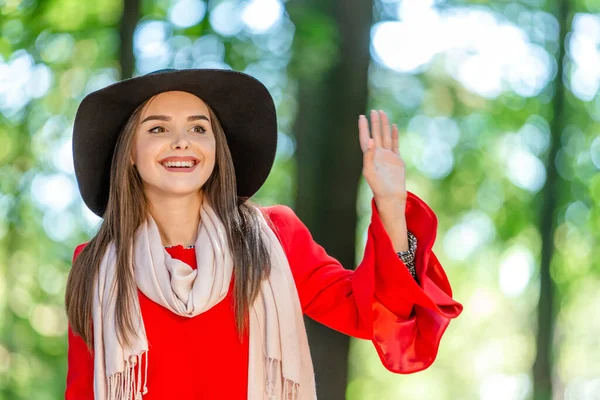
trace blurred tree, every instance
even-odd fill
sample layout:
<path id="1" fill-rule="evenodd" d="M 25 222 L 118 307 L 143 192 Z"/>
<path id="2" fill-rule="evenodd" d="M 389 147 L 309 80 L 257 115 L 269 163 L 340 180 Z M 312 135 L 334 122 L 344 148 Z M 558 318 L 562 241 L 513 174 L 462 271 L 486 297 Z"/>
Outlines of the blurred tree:
<path id="1" fill-rule="evenodd" d="M 362 160 L 358 139 L 357 123 L 359 114 L 364 114 L 367 106 L 367 74 L 370 58 L 370 29 L 372 22 L 372 2 L 363 0 L 295 0 L 288 5 L 288 11 L 296 27 L 293 58 L 290 67 L 291 74 L 298 79 L 298 109 L 293 130 L 297 141 L 297 195 L 295 203 L 296 212 L 307 225 L 316 241 L 347 268 L 355 268 L 355 257 L 357 188 L 361 174 Z M 344 399 L 347 381 L 347 363 L 349 338 L 311 320 L 306 320 L 319 397 L 325 399 Z"/>
<path id="2" fill-rule="evenodd" d="M 117 76 L 114 60 L 119 60 L 119 31 L 123 32 L 121 48 L 127 49 L 121 54 L 125 77 L 132 74 L 132 36 L 137 21 L 133 18 L 138 1 L 103 0 L 90 5 L 68 0 L 0 2 L 0 164 L 0 325 L 0 400 L 17 399 L 53 400 L 64 397 L 66 366 L 66 321 L 64 313 L 64 285 L 74 246 L 89 238 L 80 204 L 74 201 L 75 185 L 69 170 L 70 126 L 68 120 L 73 114 L 82 96 L 94 86 L 108 83 Z M 121 4 L 127 8 L 127 12 L 121 13 Z"/>
<path id="3" fill-rule="evenodd" d="M 282 203 L 294 206 L 320 243 L 350 269 L 363 249 L 353 249 L 356 203 L 359 209 L 358 238 L 368 225 L 370 192 L 361 190 L 355 203 L 361 160 L 355 120 L 367 107 L 384 108 L 400 127 L 409 188 L 426 200 L 439 217 L 438 236 L 434 249 L 448 273 L 457 299 L 465 304 L 465 314 L 449 326 L 435 364 L 419 374 L 395 375 L 384 369 L 370 342 L 351 340 L 349 387 L 345 392 L 350 400 L 411 398 L 429 400 L 548 399 L 588 400 L 596 398 L 600 373 L 597 355 L 599 320 L 590 317 L 600 305 L 600 103 L 599 88 L 600 0 L 391 0 L 355 1 L 187 0 L 101 0 L 90 2 L 72 0 L 0 0 L 0 400 L 50 400 L 62 398 L 66 368 L 66 324 L 63 311 L 64 286 L 74 246 L 89 239 L 94 221 L 79 200 L 69 163 L 72 116 L 84 94 L 115 81 L 156 68 L 230 67 L 254 75 L 266 84 L 276 101 L 281 136 L 274 169 L 256 198 L 262 204 Z M 308 321 L 321 399 L 343 399 L 347 337 L 322 330 Z M 294 203 L 294 172 L 300 184 Z M 295 132 L 298 148 L 288 133 Z"/>
<path id="4" fill-rule="evenodd" d="M 557 69 L 553 84 L 554 88 L 554 96 L 551 103 L 552 113 L 550 128 L 550 145 L 545 163 L 545 167 L 547 176 L 545 185 L 540 194 L 540 202 L 539 229 L 541 236 L 540 291 L 537 311 L 538 315 L 538 321 L 536 345 L 536 356 L 533 368 L 533 400 L 549 400 L 553 398 L 553 374 L 555 355 L 553 346 L 556 328 L 556 317 L 560 301 L 556 296 L 556 284 L 551 274 L 551 264 L 554 253 L 554 237 L 556 233 L 558 214 L 558 203 L 561 191 L 559 184 L 560 180 L 556 165 L 558 153 L 561 147 L 561 138 L 566 127 L 569 113 L 569 106 L 565 99 L 565 65 L 567 61 L 565 49 L 566 35 L 570 30 L 569 22 L 572 18 L 569 5 L 569 0 L 557 0 L 553 7 L 555 11 L 555 16 L 559 26 L 559 37 L 556 57 Z"/>
<path id="5" fill-rule="evenodd" d="M 140 18 L 140 0 L 123 0 L 123 10 L 120 22 L 120 27 L 119 31 L 120 35 L 120 44 L 119 48 L 120 60 L 121 79 L 131 78 L 133 76 L 135 65 L 135 60 L 133 48 L 133 42 L 135 29 Z"/>
<path id="6" fill-rule="evenodd" d="M 11 399 L 25 392 L 27 382 L 22 381 L 28 376 L 27 363 L 27 356 L 39 349 L 32 340 L 36 334 L 29 323 L 27 313 L 14 312 L 15 308 L 20 311 L 26 311 L 30 304 L 19 304 L 21 299 L 8 300 L 8 292 L 19 278 L 20 272 L 27 276 L 27 265 L 20 266 L 18 261 L 26 261 L 22 253 L 23 245 L 33 238 L 28 227 L 40 228 L 39 222 L 26 221 L 22 218 L 31 211 L 27 192 L 31 177 L 28 171 L 38 165 L 32 153 L 29 117 L 34 105 L 28 102 L 17 112 L 0 112 L 0 132 L 5 134 L 3 143 L 6 147 L 0 160 L 0 195 L 3 201 L 3 214 L 0 256 L 0 293 L 7 293 L 0 301 L 0 350 L 6 353 L 4 362 L 15 370 L 0 375 L 0 399 Z M 22 30 L 23 26 L 27 26 L 41 17 L 42 7 L 36 2 L 26 10 L 15 10 L 1 19 L 4 13 L 0 11 L 0 20 L 4 28 L 10 24 L 21 26 L 21 33 L 6 38 L 0 60 L 16 55 L 21 47 L 30 46 L 37 37 L 38 31 L 26 34 Z M 41 358 L 48 362 L 49 354 L 42 353 Z M 35 259 L 33 255 L 29 260 Z"/>

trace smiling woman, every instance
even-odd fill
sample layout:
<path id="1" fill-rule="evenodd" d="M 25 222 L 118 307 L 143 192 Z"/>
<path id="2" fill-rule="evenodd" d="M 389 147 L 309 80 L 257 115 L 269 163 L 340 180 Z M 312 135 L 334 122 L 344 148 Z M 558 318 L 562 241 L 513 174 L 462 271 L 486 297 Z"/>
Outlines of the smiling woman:
<path id="1" fill-rule="evenodd" d="M 181 91 L 168 91 L 154 96 L 141 106 L 140 117 L 141 122 L 135 127 L 134 132 L 131 160 L 143 182 L 144 192 L 152 207 L 150 211 L 163 232 L 164 240 L 170 243 L 193 243 L 199 219 L 198 213 L 191 210 L 197 210 L 202 202 L 203 192 L 202 188 L 212 174 L 215 166 L 217 140 L 215 136 L 219 136 L 219 143 L 225 143 L 224 133 L 214 114 L 202 100 L 193 94 Z M 162 215 L 158 210 L 178 208 L 173 202 L 173 195 L 179 196 L 176 201 L 192 212 L 189 218 L 184 218 L 189 223 L 172 225 L 178 218 L 172 215 Z M 166 202 L 173 207 L 166 207 Z M 215 123 L 214 130 L 211 121 Z"/>
<path id="2" fill-rule="evenodd" d="M 452 299 L 452 291 L 443 269 L 431 251 L 437 224 L 434 212 L 415 195 L 405 190 L 403 162 L 398 151 L 398 131 L 383 112 L 371 112 L 371 132 L 365 115 L 358 120 L 359 140 L 364 156 L 364 174 L 375 195 L 372 204 L 373 214 L 363 261 L 354 271 L 345 268 L 312 239 L 311 233 L 288 206 L 260 207 L 248 200 L 265 182 L 274 161 L 277 142 L 277 126 L 274 102 L 266 89 L 258 80 L 239 72 L 223 70 L 165 70 L 117 83 L 86 96 L 76 114 L 73 137 L 75 174 L 83 200 L 103 221 L 96 235 L 76 248 L 66 290 L 66 305 L 69 322 L 69 346 L 66 400 L 191 399 L 316 400 L 315 379 L 303 314 L 343 333 L 372 341 L 387 369 L 400 374 L 426 369 L 435 359 L 439 342 L 451 319 L 459 315 L 463 307 Z"/>

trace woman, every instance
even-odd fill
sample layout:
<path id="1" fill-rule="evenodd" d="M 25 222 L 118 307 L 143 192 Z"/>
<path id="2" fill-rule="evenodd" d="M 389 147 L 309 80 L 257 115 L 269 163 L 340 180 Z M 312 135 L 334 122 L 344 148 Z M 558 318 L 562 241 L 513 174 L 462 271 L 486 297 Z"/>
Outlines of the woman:
<path id="1" fill-rule="evenodd" d="M 463 307 L 452 299 L 450 284 L 432 250 L 437 224 L 435 214 L 423 201 L 405 189 L 403 164 L 398 151 L 398 127 L 390 127 L 385 113 L 371 112 L 371 135 L 366 117 L 359 117 L 359 137 L 364 156 L 363 174 L 373 190 L 372 217 L 364 258 L 355 271 L 347 270 L 312 239 L 309 231 L 288 206 L 259 207 L 248 200 L 263 184 L 273 164 L 278 137 L 274 103 L 266 88 L 254 78 L 238 72 L 219 70 L 164 70 L 117 83 L 86 96 L 75 117 L 73 140 L 75 173 L 83 200 L 103 221 L 94 238 L 76 248 L 66 290 L 66 305 L 69 322 L 69 345 L 66 399 L 316 399 L 314 376 L 302 314 L 346 334 L 373 341 L 384 365 L 396 374 L 424 370 L 434 361 L 441 338 L 451 319 L 459 315 Z"/>

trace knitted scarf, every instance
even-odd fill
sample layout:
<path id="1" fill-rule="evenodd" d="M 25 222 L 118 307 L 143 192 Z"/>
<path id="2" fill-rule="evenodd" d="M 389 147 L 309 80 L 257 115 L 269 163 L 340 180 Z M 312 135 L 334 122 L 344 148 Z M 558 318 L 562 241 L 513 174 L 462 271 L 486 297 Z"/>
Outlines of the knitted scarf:
<path id="1" fill-rule="evenodd" d="M 248 400 L 316 400 L 314 373 L 299 299 L 288 261 L 281 244 L 259 210 L 255 210 L 260 217 L 261 233 L 269 250 L 272 267 L 270 277 L 262 281 L 260 293 L 250 307 L 249 336 Z M 228 292 L 233 270 L 233 262 L 229 249 L 224 225 L 205 199 L 200 211 L 200 220 L 195 248 L 197 263 L 196 271 L 180 260 L 174 259 L 164 249 L 157 225 L 151 216 L 136 230 L 132 247 L 133 267 L 137 286 L 147 297 L 178 315 L 192 317 L 207 311 L 222 300 Z M 114 243 L 110 243 L 101 262 L 93 300 L 94 370 L 94 392 L 96 400 L 141 400 L 152 387 L 147 385 L 147 370 L 150 353 L 137 295 L 130 308 L 135 326 L 135 335 L 130 346 L 122 346 L 117 337 L 115 321 L 115 275 L 116 255 Z M 147 368 L 142 371 L 143 359 Z"/>

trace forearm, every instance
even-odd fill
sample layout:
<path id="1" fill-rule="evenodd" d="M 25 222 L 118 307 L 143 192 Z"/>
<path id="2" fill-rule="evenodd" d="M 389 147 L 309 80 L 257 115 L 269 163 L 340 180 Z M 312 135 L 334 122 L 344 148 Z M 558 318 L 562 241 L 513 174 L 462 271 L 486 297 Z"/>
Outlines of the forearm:
<path id="1" fill-rule="evenodd" d="M 380 217 L 385 230 L 389 237 L 394 250 L 406 265 L 414 279 L 418 281 L 416 271 L 414 258 L 416 254 L 416 238 L 412 233 L 408 231 L 405 214 L 406 208 L 406 202 L 399 200 L 383 200 L 375 198 L 375 200 Z M 405 253 L 410 250 L 409 254 Z M 409 244 L 413 242 L 412 246 Z"/>
<path id="2" fill-rule="evenodd" d="M 390 239 L 395 252 L 407 251 L 409 248 L 407 226 L 405 214 L 406 206 L 406 201 L 394 199 L 379 199 L 375 196 L 375 200 L 382 223 Z"/>

